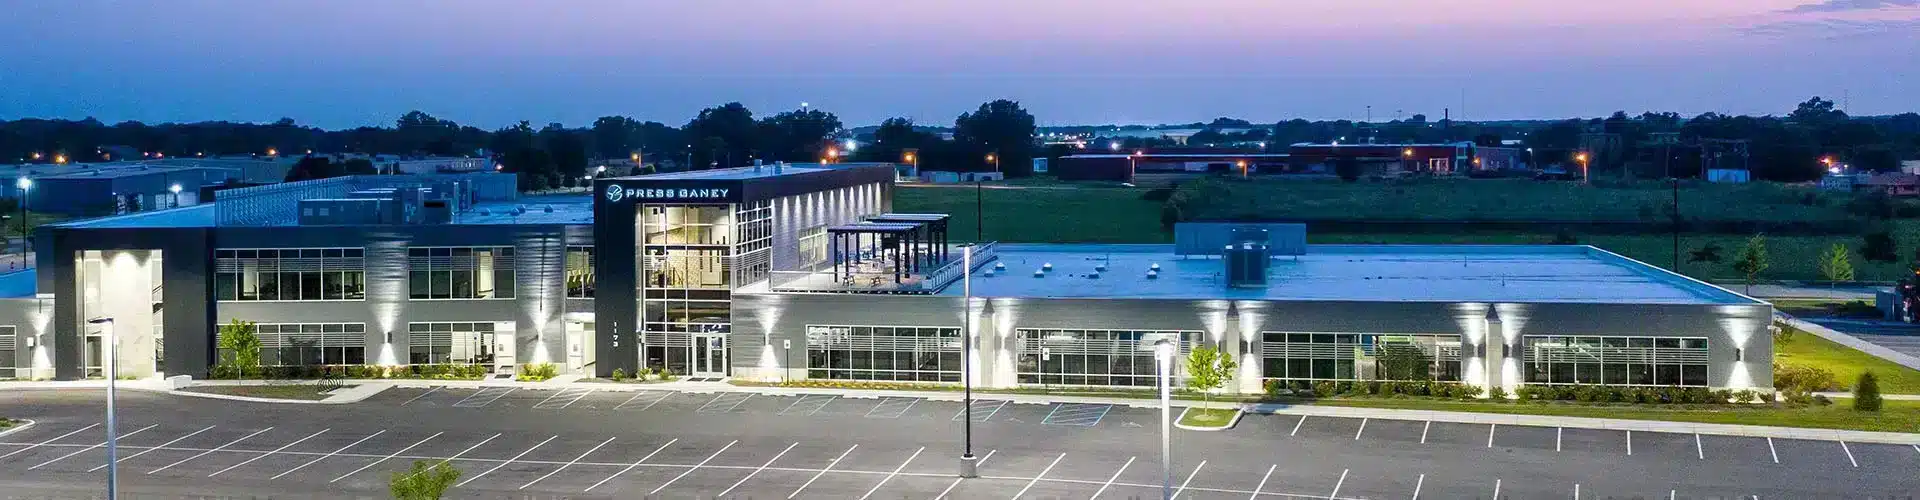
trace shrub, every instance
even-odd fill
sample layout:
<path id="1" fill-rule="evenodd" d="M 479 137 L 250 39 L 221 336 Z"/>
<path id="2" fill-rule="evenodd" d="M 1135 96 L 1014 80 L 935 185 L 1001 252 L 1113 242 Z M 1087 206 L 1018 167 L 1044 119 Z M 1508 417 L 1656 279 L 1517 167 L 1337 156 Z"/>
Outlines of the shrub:
<path id="1" fill-rule="evenodd" d="M 1330 381 L 1318 381 L 1312 383 L 1312 389 L 1313 395 L 1323 397 L 1337 395 L 1336 389 L 1337 387 L 1335 383 Z"/>
<path id="2" fill-rule="evenodd" d="M 1774 392 L 1759 392 L 1758 396 L 1761 402 L 1766 403 L 1772 403 L 1776 402 L 1777 394 Z"/>
<path id="3" fill-rule="evenodd" d="M 1774 385 L 1778 390 L 1793 392 L 1819 392 L 1833 390 L 1836 385 L 1836 377 L 1831 371 L 1811 366 L 1775 363 L 1774 368 Z"/>
<path id="4" fill-rule="evenodd" d="M 1505 401 L 1507 397 L 1506 391 L 1501 387 L 1496 386 L 1488 389 L 1488 398 L 1495 401 Z"/>
<path id="5" fill-rule="evenodd" d="M 520 381 L 543 381 L 551 379 L 557 375 L 557 367 L 551 363 L 523 364 L 518 371 L 518 376 L 515 378 Z"/>
<path id="6" fill-rule="evenodd" d="M 1832 403 L 1831 399 L 1824 395 L 1815 394 L 1811 398 L 1813 402 L 1818 405 L 1823 406 L 1831 405 Z"/>
<path id="7" fill-rule="evenodd" d="M 616 368 L 611 374 L 612 380 L 617 381 L 625 381 L 629 378 L 624 368 Z"/>
<path id="8" fill-rule="evenodd" d="M 1736 402 L 1744 404 L 1751 403 L 1756 399 L 1756 392 L 1752 390 L 1741 390 L 1733 393 L 1733 397 Z"/>
<path id="9" fill-rule="evenodd" d="M 1882 407 L 1883 403 L 1876 375 L 1871 371 L 1864 371 L 1859 377 L 1854 389 L 1853 408 L 1858 411 L 1878 412 Z"/>
<path id="10" fill-rule="evenodd" d="M 413 463 L 411 471 L 391 473 L 390 490 L 394 498 L 401 500 L 436 500 L 443 497 L 446 490 L 453 486 L 462 473 L 444 461 L 429 466 L 430 461 L 418 460 Z"/>

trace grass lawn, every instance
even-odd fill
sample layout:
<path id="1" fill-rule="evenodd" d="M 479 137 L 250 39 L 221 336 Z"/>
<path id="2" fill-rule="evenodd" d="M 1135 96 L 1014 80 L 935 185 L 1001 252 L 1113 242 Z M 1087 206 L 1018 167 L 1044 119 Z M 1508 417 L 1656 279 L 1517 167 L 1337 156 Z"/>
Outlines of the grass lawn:
<path id="1" fill-rule="evenodd" d="M 1332 406 L 1558 416 L 1794 427 L 1914 433 L 1920 431 L 1920 402 L 1887 400 L 1881 412 L 1859 412 L 1852 410 L 1847 400 L 1838 400 L 1834 405 L 1793 408 L 1755 404 L 1750 408 L 1732 406 L 1688 407 L 1677 405 L 1673 407 L 1656 406 L 1466 401 L 1414 399 L 1317 399 L 1306 404 Z"/>
<path id="2" fill-rule="evenodd" d="M 1218 428 L 1223 427 L 1231 423 L 1238 410 L 1227 408 L 1195 408 L 1185 410 L 1178 423 L 1182 425 L 1197 427 Z"/>
<path id="3" fill-rule="evenodd" d="M 1878 377 L 1882 394 L 1920 394 L 1920 372 L 1839 344 L 1809 333 L 1801 331 L 1793 334 L 1790 341 L 1775 340 L 1773 344 L 1776 363 L 1812 366 L 1832 371 L 1842 390 L 1849 390 L 1861 372 L 1872 370 Z"/>
<path id="4" fill-rule="evenodd" d="M 215 394 L 276 399 L 307 400 L 323 400 L 330 396 L 323 392 L 352 386 L 345 386 L 326 384 L 273 384 L 271 385 L 203 386 L 183 388 L 182 391 Z"/>
<path id="5" fill-rule="evenodd" d="M 14 420 L 6 418 L 0 418 L 0 429 L 4 429 L 14 427 L 12 426 L 18 425 L 19 421 Z"/>
<path id="6" fill-rule="evenodd" d="M 1163 232 L 1159 221 L 1161 202 L 1145 200 L 1141 196 L 1148 190 L 1135 188 L 1089 188 L 1085 189 L 981 189 L 978 194 L 984 203 L 985 239 L 1021 243 L 1051 242 L 1114 243 L 1162 243 L 1171 241 L 1170 233 Z M 972 241 L 978 233 L 976 190 L 950 187 L 919 187 L 895 189 L 893 210 L 904 213 L 946 213 L 952 216 L 950 234 L 958 241 Z"/>

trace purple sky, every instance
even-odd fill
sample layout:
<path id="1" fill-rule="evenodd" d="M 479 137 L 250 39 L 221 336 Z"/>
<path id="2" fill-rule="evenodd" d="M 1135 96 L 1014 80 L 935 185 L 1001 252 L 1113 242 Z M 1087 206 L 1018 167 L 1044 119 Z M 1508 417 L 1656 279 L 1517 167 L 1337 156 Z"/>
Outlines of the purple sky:
<path id="1" fill-rule="evenodd" d="M 1544 118 L 1651 110 L 1783 113 L 1813 94 L 1844 100 L 1854 115 L 1920 111 L 1920 0 L 1099 0 L 573 0 L 542 2 L 491 0 L 132 0 L 115 2 L 68 0 L 11 7 L 12 22 L 0 30 L 0 118 L 94 116 L 106 121 L 272 120 L 284 116 L 327 128 L 388 123 L 410 108 L 489 129 L 522 119 L 580 126 L 609 113 L 681 125 L 703 106 L 738 100 L 763 114 L 809 102 L 859 126 L 897 115 L 941 125 L 989 98 L 1019 99 L 1045 124 L 1191 122 L 1229 115 L 1263 122 L 1283 118 L 1360 119 L 1369 104 L 1379 120 L 1422 112 L 1437 120 L 1446 106 L 1465 119 Z"/>

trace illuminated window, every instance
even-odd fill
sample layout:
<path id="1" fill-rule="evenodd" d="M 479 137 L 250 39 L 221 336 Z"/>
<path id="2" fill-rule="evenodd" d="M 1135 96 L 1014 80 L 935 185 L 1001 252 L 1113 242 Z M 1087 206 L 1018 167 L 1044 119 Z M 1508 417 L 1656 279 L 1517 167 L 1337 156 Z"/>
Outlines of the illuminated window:
<path id="1" fill-rule="evenodd" d="M 1566 336 L 1530 336 L 1524 336 L 1523 359 L 1528 384 L 1589 384 L 1705 387 L 1709 385 L 1708 370 L 1709 351 L 1707 338 L 1681 337 Z"/>
<path id="2" fill-rule="evenodd" d="M 409 290 L 411 299 L 512 299 L 515 293 L 514 274 L 515 252 L 512 247 L 409 247 Z"/>
<path id="3" fill-rule="evenodd" d="M 1152 346 L 1161 340 L 1174 340 L 1178 348 L 1178 355 L 1186 355 L 1204 335 L 1198 331 L 1137 330 L 1017 329 L 1017 360 L 1016 373 L 1020 384 L 1151 387 L 1156 385 L 1157 368 Z"/>
<path id="4" fill-rule="evenodd" d="M 216 251 L 215 268 L 215 299 L 225 301 L 273 301 L 361 300 L 365 298 L 365 267 L 364 250 L 360 248 L 304 248 L 300 249 L 225 249 Z"/>
<path id="5" fill-rule="evenodd" d="M 1412 335 L 1365 333 L 1324 333 L 1264 332 L 1260 351 L 1264 379 L 1288 381 L 1340 381 L 1363 380 L 1401 381 L 1460 381 L 1461 340 L 1459 335 Z"/>
<path id="6" fill-rule="evenodd" d="M 807 330 L 808 378 L 832 379 L 933 382 L 961 382 L 961 329 L 956 327 L 864 326 L 808 325 Z"/>

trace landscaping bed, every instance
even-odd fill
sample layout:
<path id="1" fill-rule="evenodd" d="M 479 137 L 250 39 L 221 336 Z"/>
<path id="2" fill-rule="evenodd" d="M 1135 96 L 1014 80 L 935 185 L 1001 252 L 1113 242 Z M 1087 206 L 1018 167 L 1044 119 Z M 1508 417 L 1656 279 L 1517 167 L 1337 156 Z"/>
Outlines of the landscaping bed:
<path id="1" fill-rule="evenodd" d="M 0 418 L 0 429 L 5 429 L 10 428 L 23 422 L 7 418 Z"/>
<path id="2" fill-rule="evenodd" d="M 1879 378 L 1880 390 L 1886 394 L 1920 394 L 1920 371 L 1862 352 L 1807 332 L 1785 327 L 1780 335 L 1774 336 L 1773 344 L 1777 376 L 1781 370 L 1777 366 L 1813 368 L 1830 372 L 1833 376 L 1833 383 L 1822 389 L 1830 391 L 1848 391 L 1861 373 L 1870 370 Z"/>
<path id="3" fill-rule="evenodd" d="M 269 384 L 267 385 L 217 385 L 188 387 L 179 390 L 185 392 L 277 399 L 318 401 L 330 397 L 326 392 L 353 386 L 333 384 Z"/>
<path id="4" fill-rule="evenodd" d="M 1190 407 L 1183 411 L 1176 424 L 1189 430 L 1211 430 L 1224 429 L 1230 427 L 1237 421 L 1240 411 L 1236 408 L 1210 408 Z"/>

